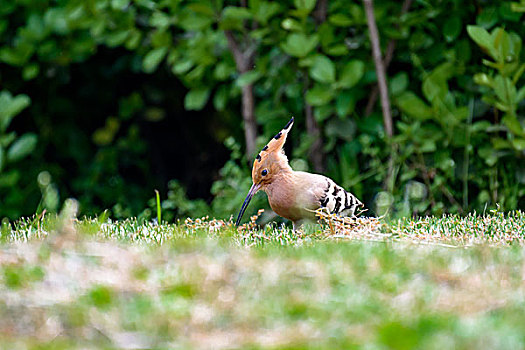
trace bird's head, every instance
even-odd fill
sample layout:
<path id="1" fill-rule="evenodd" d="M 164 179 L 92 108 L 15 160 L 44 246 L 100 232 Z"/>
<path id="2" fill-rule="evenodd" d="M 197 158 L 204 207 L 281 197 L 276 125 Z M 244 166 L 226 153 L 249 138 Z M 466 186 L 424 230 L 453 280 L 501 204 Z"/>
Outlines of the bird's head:
<path id="1" fill-rule="evenodd" d="M 288 134 L 292 127 L 294 120 L 293 116 L 283 129 L 271 139 L 268 143 L 255 158 L 252 170 L 252 177 L 253 183 L 250 189 L 237 218 L 236 225 L 239 225 L 241 219 L 251 199 L 256 192 L 272 183 L 282 170 L 289 168 L 288 161 L 283 149 Z"/>

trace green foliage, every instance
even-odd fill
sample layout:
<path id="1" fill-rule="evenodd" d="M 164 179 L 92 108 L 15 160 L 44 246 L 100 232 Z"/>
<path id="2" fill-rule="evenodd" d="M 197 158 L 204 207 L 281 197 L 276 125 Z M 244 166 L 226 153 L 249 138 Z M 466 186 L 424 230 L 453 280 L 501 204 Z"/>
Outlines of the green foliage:
<path id="1" fill-rule="evenodd" d="M 164 217 L 168 222 L 172 221 L 176 218 L 197 217 L 202 217 L 207 216 L 211 213 L 215 216 L 225 218 L 229 218 L 236 215 L 240 209 L 240 205 L 244 200 L 251 186 L 251 170 L 246 166 L 240 166 L 239 163 L 246 164 L 239 161 L 242 157 L 241 146 L 231 137 L 226 140 L 225 144 L 231 152 L 231 158 L 220 171 L 220 178 L 214 182 L 211 191 L 214 196 L 213 202 L 209 205 L 204 200 L 189 200 L 185 190 L 177 180 L 171 180 L 168 185 L 168 189 L 167 198 L 163 200 L 161 206 Z M 260 208 L 269 209 L 266 199 L 260 194 L 253 198 L 253 204 L 251 204 L 249 212 L 255 212 Z M 145 214 L 149 217 L 152 210 L 148 209 Z"/>
<path id="2" fill-rule="evenodd" d="M 521 88 L 516 85 L 525 71 L 525 62 L 521 62 L 520 55 L 523 40 L 515 33 L 507 33 L 503 28 L 495 28 L 490 34 L 483 28 L 470 25 L 467 29 L 472 38 L 494 61 L 483 60 L 484 65 L 496 70 L 490 74 L 478 73 L 474 75 L 474 80 L 477 84 L 489 88 L 484 92 L 483 101 L 503 112 L 502 124 L 507 130 L 506 138 L 497 137 L 493 138 L 492 142 L 497 150 L 513 149 L 518 152 L 525 151 L 525 118 L 518 116 L 518 104 L 525 99 L 525 84 L 522 84 Z"/>
<path id="3" fill-rule="evenodd" d="M 37 143 L 38 137 L 34 133 L 28 132 L 20 136 L 14 131 L 10 131 L 10 126 L 14 118 L 30 105 L 30 100 L 28 96 L 23 94 L 14 96 L 8 91 L 4 90 L 0 92 L 0 198 L 0 212 L 8 214 L 15 212 L 17 207 L 23 206 L 25 201 L 24 194 L 19 191 L 20 179 L 22 175 L 22 171 L 18 164 L 23 160 L 29 157 L 35 148 Z"/>
<path id="4" fill-rule="evenodd" d="M 0 92 L 0 173 L 4 167 L 4 164 L 8 165 L 11 163 L 15 163 L 29 155 L 33 150 L 36 145 L 37 139 L 36 135 L 29 133 L 17 137 L 16 132 L 8 132 L 7 130 L 14 117 L 18 114 L 30 104 L 30 99 L 25 95 L 20 95 L 13 97 L 10 92 L 4 90 Z M 6 178 L 3 173 L 0 182 L 8 186 L 12 186 L 16 183 L 7 183 L 1 180 Z"/>
<path id="5" fill-rule="evenodd" d="M 232 138 L 226 139 L 226 145 L 231 151 L 231 158 L 220 171 L 220 179 L 214 183 L 211 189 L 214 199 L 210 208 L 212 213 L 216 213 L 217 217 L 229 218 L 237 215 L 244 200 L 252 184 L 251 175 L 251 168 L 244 166 L 239 166 L 239 161 L 242 157 L 241 146 Z M 259 208 L 269 209 L 265 196 L 260 193 L 252 198 L 254 204 L 250 204 L 250 212 L 255 213 Z"/>
<path id="6" fill-rule="evenodd" d="M 0 112 L 11 116 L 1 117 L 0 186 L 11 193 L 1 205 L 0 215 L 13 217 L 36 210 L 56 211 L 60 197 L 78 196 L 83 213 L 96 213 L 109 208 L 117 218 L 139 214 L 155 188 L 168 188 L 162 207 L 166 220 L 207 212 L 222 217 L 235 215 L 250 185 L 250 168 L 238 147 L 243 130 L 240 116 L 241 88 L 253 85 L 256 119 L 262 133 L 257 142 L 261 147 L 292 114 L 298 120 L 289 141 L 293 163 L 308 171 L 306 160 L 313 137 L 305 132 L 305 105 L 309 104 L 322 133 L 327 174 L 362 198 L 373 213 L 402 215 L 466 211 L 500 203 L 504 209 L 514 209 L 525 205 L 524 130 L 523 39 L 523 2 L 485 1 L 477 5 L 456 0 L 413 2 L 407 13 L 400 16 L 400 1 L 375 2 L 376 16 L 384 52 L 390 39 L 397 43 L 393 59 L 387 70 L 395 127 L 393 140 L 385 138 L 378 102 L 368 118 L 364 112 L 376 79 L 361 1 L 330 0 L 325 15 L 316 10 L 316 0 L 277 1 L 251 0 L 244 7 L 234 2 L 215 3 L 206 0 L 165 2 L 112 0 L 41 2 L 30 1 L 5 3 L 0 10 L 0 76 L 5 87 L 19 96 L 1 94 Z M 145 142 L 144 124 L 162 121 L 184 110 L 205 115 L 202 126 L 214 117 L 213 136 L 218 144 L 234 136 L 232 155 L 219 174 L 210 174 L 216 181 L 211 190 L 214 199 L 190 201 L 182 184 L 153 174 L 151 145 Z M 8 119 L 23 109 L 31 97 L 32 105 L 26 112 L 34 123 L 15 139 L 7 131 Z M 245 56 L 254 52 L 253 63 L 239 72 L 227 33 Z M 12 194 L 14 182 L 27 188 L 24 196 Z M 261 195 L 251 206 L 252 213 L 266 202 Z M 74 160 L 75 171 L 64 170 L 64 163 Z M 87 72 L 71 82 L 79 70 Z M 389 173 L 393 173 L 389 184 L 383 184 Z M 32 154 L 32 165 L 24 162 Z M 126 84 L 134 78 L 141 83 Z M 152 217 L 149 209 L 142 217 Z M 41 181 L 34 178 L 44 171 Z"/>
<path id="7" fill-rule="evenodd" d="M 160 206 L 164 219 L 169 222 L 174 220 L 177 217 L 182 218 L 190 216 L 204 216 L 210 211 L 205 201 L 201 200 L 188 200 L 185 189 L 175 180 L 171 180 L 168 184 L 167 198 L 162 201 Z M 151 203 L 156 207 L 158 203 L 155 201 Z"/>

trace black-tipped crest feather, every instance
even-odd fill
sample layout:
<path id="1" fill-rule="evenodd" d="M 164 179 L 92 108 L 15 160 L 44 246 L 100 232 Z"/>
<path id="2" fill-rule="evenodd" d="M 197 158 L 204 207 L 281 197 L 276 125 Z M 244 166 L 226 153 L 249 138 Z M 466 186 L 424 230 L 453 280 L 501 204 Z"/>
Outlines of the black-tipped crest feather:
<path id="1" fill-rule="evenodd" d="M 288 129 L 294 121 L 294 117 L 292 116 L 288 123 L 285 125 L 284 130 Z"/>

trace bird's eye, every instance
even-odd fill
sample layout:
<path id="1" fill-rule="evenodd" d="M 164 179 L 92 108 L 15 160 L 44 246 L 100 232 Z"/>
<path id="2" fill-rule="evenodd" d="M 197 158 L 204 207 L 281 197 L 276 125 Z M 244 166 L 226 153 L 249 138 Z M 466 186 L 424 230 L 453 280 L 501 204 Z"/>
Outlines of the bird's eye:
<path id="1" fill-rule="evenodd" d="M 261 173 L 262 176 L 266 176 L 268 172 L 267 169 L 263 169 Z"/>

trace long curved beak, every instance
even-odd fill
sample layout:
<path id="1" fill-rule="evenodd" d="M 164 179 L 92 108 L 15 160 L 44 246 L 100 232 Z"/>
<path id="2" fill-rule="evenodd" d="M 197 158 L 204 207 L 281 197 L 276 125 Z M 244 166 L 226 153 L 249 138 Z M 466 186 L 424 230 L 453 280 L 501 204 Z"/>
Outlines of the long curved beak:
<path id="1" fill-rule="evenodd" d="M 244 213 L 246 209 L 254 194 L 259 190 L 261 185 L 259 184 L 253 184 L 251 187 L 245 200 L 238 215 L 238 217 L 236 221 L 236 226 L 239 226 L 239 224 Z"/>

